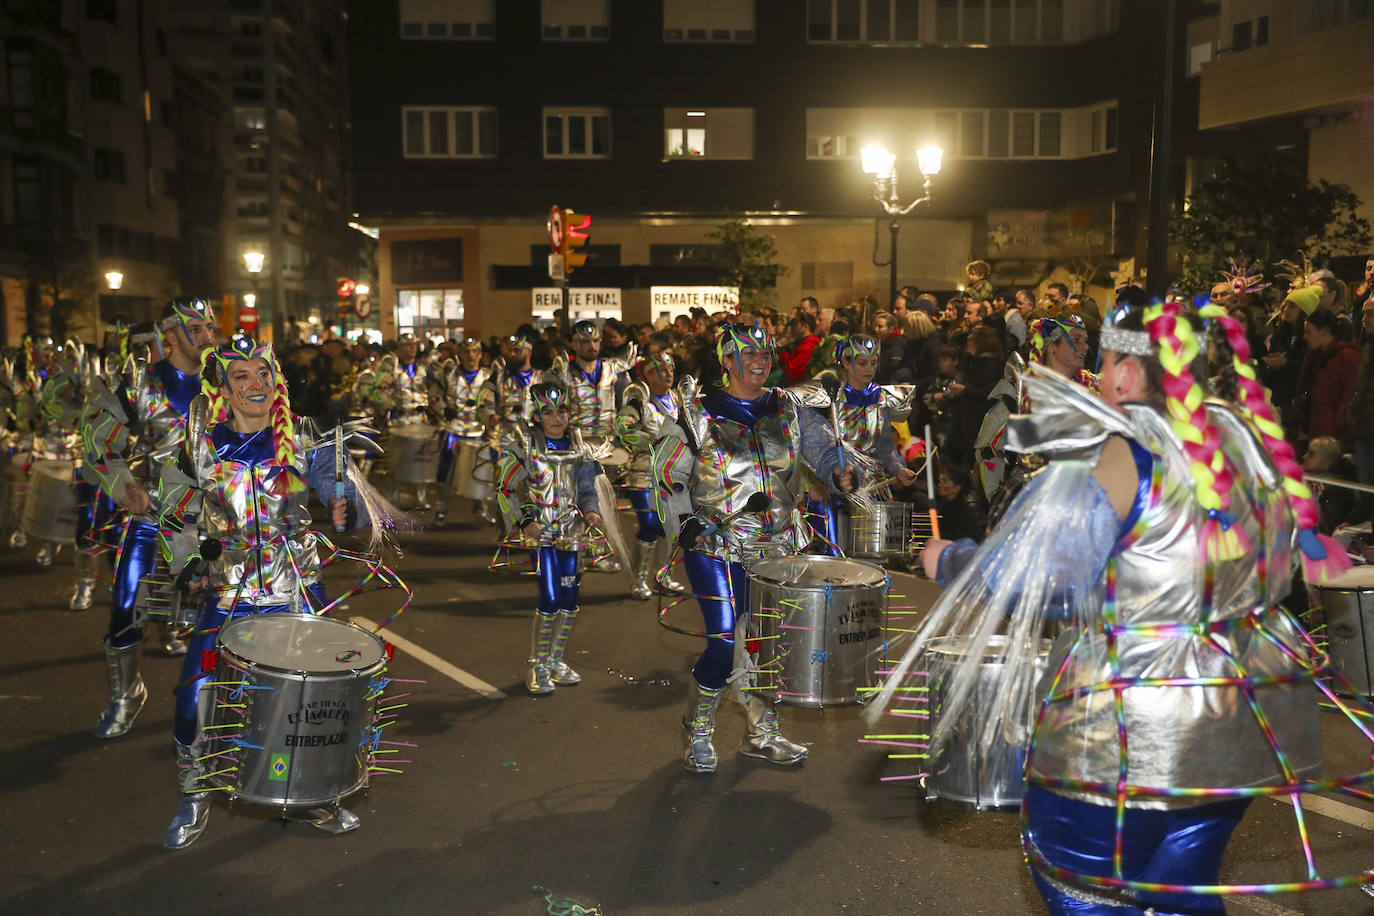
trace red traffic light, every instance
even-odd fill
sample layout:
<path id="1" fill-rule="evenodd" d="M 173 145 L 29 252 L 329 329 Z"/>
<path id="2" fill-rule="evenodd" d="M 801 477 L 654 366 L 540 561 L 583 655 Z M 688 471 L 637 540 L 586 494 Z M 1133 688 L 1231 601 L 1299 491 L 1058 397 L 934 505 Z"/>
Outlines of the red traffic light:
<path id="1" fill-rule="evenodd" d="M 346 278 L 338 278 L 338 297 L 351 297 L 354 293 L 356 289 L 356 283 L 350 279 Z"/>

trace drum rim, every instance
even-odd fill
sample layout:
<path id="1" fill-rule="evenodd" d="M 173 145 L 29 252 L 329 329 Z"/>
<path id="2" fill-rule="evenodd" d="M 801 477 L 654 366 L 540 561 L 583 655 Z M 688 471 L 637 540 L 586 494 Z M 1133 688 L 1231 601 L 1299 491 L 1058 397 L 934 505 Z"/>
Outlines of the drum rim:
<path id="1" fill-rule="evenodd" d="M 385 667 L 388 661 L 384 641 L 377 634 L 349 621 L 321 615 L 273 612 L 247 615 L 230 621 L 221 628 L 215 643 L 219 654 L 237 662 L 244 662 L 240 667 L 250 671 L 261 670 L 289 675 L 307 675 L 313 679 L 348 678 L 371 674 Z M 366 664 L 329 671 L 318 671 L 306 668 L 290 668 L 268 662 L 248 658 L 223 642 L 225 633 L 251 621 L 260 623 L 274 619 L 327 621 L 331 624 L 345 626 L 369 637 L 376 643 L 379 658 Z"/>
<path id="2" fill-rule="evenodd" d="M 1323 591 L 1333 591 L 1359 593 L 1374 591 L 1374 565 L 1369 566 L 1354 566 L 1325 583 L 1314 583 L 1314 587 Z M 1364 582 L 1357 581 L 1342 582 L 1346 579 L 1357 580 L 1368 580 Z"/>
<path id="3" fill-rule="evenodd" d="M 783 588 L 798 591 L 859 590 L 885 587 L 889 576 L 882 567 L 853 557 L 835 557 L 815 555 L 793 554 L 788 556 L 767 557 L 754 561 L 748 570 L 748 577 L 766 586 Z M 809 566 L 818 563 L 828 565 L 833 562 L 840 561 L 865 567 L 877 574 L 877 581 L 867 583 L 835 584 L 831 583 L 809 584 L 801 584 L 768 577 L 758 571 L 759 566 L 772 562 L 791 561 L 803 558 Z"/>

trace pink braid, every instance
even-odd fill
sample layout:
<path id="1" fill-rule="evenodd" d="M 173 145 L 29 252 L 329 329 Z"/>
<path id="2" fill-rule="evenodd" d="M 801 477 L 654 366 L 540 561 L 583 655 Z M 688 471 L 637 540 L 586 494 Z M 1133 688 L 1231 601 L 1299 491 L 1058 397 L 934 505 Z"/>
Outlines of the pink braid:
<path id="1" fill-rule="evenodd" d="M 1166 400 L 1166 412 L 1188 458 L 1198 501 L 1209 513 L 1202 533 L 1204 550 L 1217 559 L 1235 559 L 1249 550 L 1248 540 L 1240 528 L 1233 528 L 1227 512 L 1235 480 L 1220 448 L 1220 433 L 1207 417 L 1202 389 L 1193 376 L 1191 366 L 1198 353 L 1198 345 L 1181 303 L 1167 303 L 1147 309 L 1144 325 L 1160 348 L 1160 361 L 1165 373 L 1161 383 Z"/>
<path id="2" fill-rule="evenodd" d="M 1351 566 L 1345 551 L 1338 543 L 1318 531 L 1320 513 L 1303 478 L 1303 473 L 1291 445 L 1285 438 L 1264 389 L 1249 362 L 1249 343 L 1244 327 L 1219 306 L 1209 305 L 1200 310 L 1200 315 L 1218 323 L 1225 331 L 1232 350 L 1240 401 L 1267 450 L 1284 478 L 1283 487 L 1292 514 L 1300 531 L 1299 541 L 1303 554 L 1304 572 L 1307 582 L 1318 583 L 1338 575 Z"/>

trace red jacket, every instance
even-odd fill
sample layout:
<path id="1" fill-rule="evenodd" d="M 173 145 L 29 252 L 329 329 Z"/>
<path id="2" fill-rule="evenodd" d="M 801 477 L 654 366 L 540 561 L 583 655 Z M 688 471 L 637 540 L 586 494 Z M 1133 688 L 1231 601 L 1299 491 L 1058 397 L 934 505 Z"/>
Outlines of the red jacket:
<path id="1" fill-rule="evenodd" d="M 1360 359 L 1360 349 L 1355 341 L 1334 341 L 1315 356 L 1317 363 L 1311 389 L 1309 439 L 1321 436 L 1335 437 L 1346 451 L 1353 447 L 1353 437 L 1347 418 L 1347 410 L 1356 391 Z"/>
<path id="2" fill-rule="evenodd" d="M 809 334 L 798 342 L 790 352 L 784 351 L 780 359 L 784 372 L 784 385 L 793 385 L 805 379 L 807 366 L 813 352 L 820 341 L 820 336 L 813 334 Z"/>

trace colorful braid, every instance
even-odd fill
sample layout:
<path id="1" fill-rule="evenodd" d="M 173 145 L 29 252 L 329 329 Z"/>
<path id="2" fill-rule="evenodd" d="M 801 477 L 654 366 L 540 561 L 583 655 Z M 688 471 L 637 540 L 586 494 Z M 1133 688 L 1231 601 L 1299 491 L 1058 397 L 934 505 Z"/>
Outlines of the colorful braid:
<path id="1" fill-rule="evenodd" d="M 1198 354 L 1198 342 L 1182 304 L 1173 302 L 1149 307 L 1144 314 L 1144 325 L 1159 348 L 1159 360 L 1165 372 L 1161 384 L 1166 401 L 1166 414 L 1188 457 L 1198 503 L 1208 512 L 1201 539 L 1208 557 L 1214 559 L 1234 559 L 1244 555 L 1249 549 L 1248 539 L 1240 528 L 1233 526 L 1235 516 L 1228 513 L 1234 478 L 1220 449 L 1220 433 L 1207 417 L 1203 389 L 1192 373 L 1192 365 Z"/>
<path id="2" fill-rule="evenodd" d="M 1237 379 L 1239 401 L 1283 477 L 1283 489 L 1299 532 L 1299 543 L 1302 551 L 1305 579 L 1311 583 L 1323 582 L 1349 569 L 1350 563 L 1341 545 L 1318 531 L 1320 516 L 1291 445 L 1284 437 L 1266 393 L 1249 361 L 1249 343 L 1244 327 L 1220 306 L 1208 305 L 1198 312 L 1202 317 L 1213 321 L 1223 328 L 1233 353 L 1233 366 Z"/>
<path id="3" fill-rule="evenodd" d="M 283 467 L 295 467 L 298 458 L 294 422 L 290 408 L 289 395 L 284 374 L 278 365 L 273 352 L 269 350 L 268 362 L 272 372 L 274 385 L 274 398 L 271 408 L 271 420 L 274 442 L 274 452 L 277 464 Z"/>
<path id="4" fill-rule="evenodd" d="M 226 421 L 228 417 L 228 405 L 227 400 L 222 393 L 221 386 L 212 381 L 212 373 L 208 371 L 211 360 L 215 358 L 215 348 L 211 347 L 202 352 L 200 373 L 201 385 L 201 392 L 207 399 L 209 406 L 207 424 L 211 425 Z"/>

